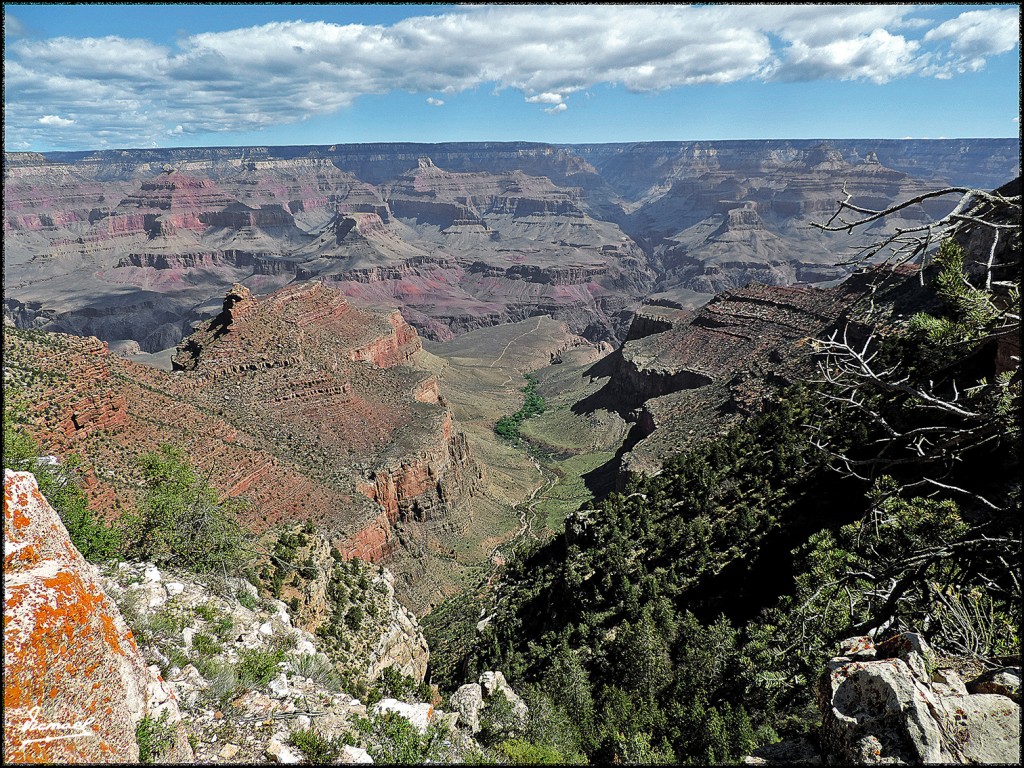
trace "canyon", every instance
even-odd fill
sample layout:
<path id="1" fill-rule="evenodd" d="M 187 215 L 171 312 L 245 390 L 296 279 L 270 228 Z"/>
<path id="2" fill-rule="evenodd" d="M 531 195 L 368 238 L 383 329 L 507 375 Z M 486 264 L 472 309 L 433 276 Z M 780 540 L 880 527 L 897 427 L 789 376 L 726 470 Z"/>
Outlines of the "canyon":
<path id="1" fill-rule="evenodd" d="M 260 295 L 294 282 L 328 281 L 355 302 L 398 308 L 423 337 L 443 342 L 470 330 L 547 314 L 592 342 L 625 340 L 633 313 L 645 301 L 694 309 L 716 293 L 756 281 L 770 285 L 827 284 L 848 275 L 855 238 L 810 228 L 807 222 L 826 219 L 846 190 L 861 206 L 878 207 L 950 184 L 986 188 L 996 187 L 1019 174 L 1019 140 L 882 140 L 675 142 L 592 145 L 509 143 L 398 144 L 6 153 L 4 167 L 4 314 L 19 327 L 97 336 L 118 351 L 167 366 L 169 349 L 218 312 L 224 292 L 238 281 Z M 907 210 L 886 224 L 895 227 L 944 214 L 950 206 L 937 202 Z"/>
<path id="2" fill-rule="evenodd" d="M 321 637 L 333 670 L 374 682 L 395 670 L 420 685 L 431 682 L 437 607 L 467 598 L 469 643 L 502 622 L 503 567 L 538 544 L 573 545 L 601 497 L 662 473 L 664 460 L 720 436 L 813 372 L 815 341 L 865 316 L 885 331 L 928 304 L 916 267 L 869 264 L 855 256 L 867 242 L 945 216 L 955 199 L 913 206 L 858 235 L 817 230 L 846 195 L 864 208 L 880 209 L 948 185 L 994 188 L 1019 174 L 1018 140 L 673 142 L 621 145 L 462 144 L 138 150 L 4 155 L 4 400 L 47 455 L 38 459 L 80 478 L 92 510 L 108 520 L 138 508 L 146 489 L 139 457 L 173 444 L 223 500 L 236 500 L 240 523 L 264 553 L 243 591 L 274 616 L 227 605 L 247 629 L 230 643 L 263 647 L 277 632 L 305 648 Z M 68 542 L 59 520 L 26 476 L 9 479 L 4 512 L 15 544 L 5 561 L 22 635 L 50 621 L 75 624 L 97 650 L 111 686 L 129 685 L 129 710 L 108 709 L 115 738 L 99 748 L 136 757 L 124 733 L 160 700 L 170 710 L 211 683 L 164 659 L 168 680 L 153 672 L 108 597 L 140 592 L 165 603 L 179 586 L 194 604 L 186 646 L 205 625 L 195 616 L 207 588 L 178 573 L 163 584 L 146 563 L 122 564 L 100 578 Z M 281 685 L 289 702 L 312 691 L 292 651 L 277 680 L 235 713 L 268 715 Z M 488 670 L 449 701 L 470 728 L 500 674 Z M 55 588 L 74 591 L 76 606 L 96 606 L 95 616 L 51 617 L 37 605 Z M 545 403 L 511 440 L 495 436 L 495 421 L 522 408 L 526 391 Z M 828 718 L 841 682 L 836 678 L 820 703 L 834 751 L 855 753 L 861 743 Z M 25 685 L 10 691 L 22 717 L 46 694 L 30 677 L 36 657 L 18 658 Z M 1001 338 L 975 356 L 998 373 L 1019 366 L 1019 349 Z M 246 742 L 243 757 L 278 759 L 282 731 Z M 358 593 L 374 627 L 358 639 L 343 630 Z M 931 673 L 917 682 L 962 704 L 1009 706 L 934 687 Z M 24 506 L 48 526 L 39 542 L 21 530 Z M 360 701 L 336 694 L 333 716 L 367 715 Z M 272 554 L 284 547 L 293 559 L 279 574 Z M 425 718 L 459 720 L 433 707 L 420 706 Z M 191 751 L 179 727 L 175 748 L 185 760 Z M 206 744 L 194 755 L 216 759 Z M 72 570 L 74 583 L 51 575 Z"/>
<path id="3" fill-rule="evenodd" d="M 162 443 L 177 443 L 224 497 L 247 499 L 246 526 L 258 534 L 293 520 L 311 520 L 345 557 L 391 562 L 402 598 L 419 614 L 470 583 L 480 562 L 500 561 L 512 537 L 559 530 L 561 515 L 610 482 L 656 471 L 663 456 L 720 431 L 752 405 L 768 375 L 785 379 L 800 344 L 831 326 L 870 289 L 850 251 L 873 237 L 942 216 L 953 204 L 940 199 L 907 209 L 857 238 L 808 226 L 827 219 L 843 195 L 876 209 L 951 184 L 994 187 L 1020 171 L 1017 140 L 868 141 L 832 140 L 559 145 L 516 143 L 409 144 L 131 150 L 5 155 L 4 260 L 5 380 L 23 387 L 35 434 L 53 454 L 85 456 L 83 477 L 93 508 L 113 517 L 136 503 L 140 489 L 136 459 Z M 494 421 L 517 408 L 522 375 L 531 371 L 553 408 L 524 426 L 524 436 L 550 454 L 544 465 L 493 438 Z"/>

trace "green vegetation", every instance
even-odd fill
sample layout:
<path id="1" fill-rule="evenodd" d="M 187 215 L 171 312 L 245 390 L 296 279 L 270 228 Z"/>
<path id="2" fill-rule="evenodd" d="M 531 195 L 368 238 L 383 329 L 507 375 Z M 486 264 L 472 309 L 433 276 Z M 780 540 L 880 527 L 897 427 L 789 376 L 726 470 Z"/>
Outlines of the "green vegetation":
<path id="1" fill-rule="evenodd" d="M 597 452 L 571 456 L 564 459 L 545 462 L 545 467 L 555 473 L 557 480 L 549 487 L 538 493 L 536 510 L 538 515 L 535 523 L 537 528 L 557 532 L 563 529 L 566 516 L 592 500 L 594 495 L 584 479 L 584 475 L 612 461 L 616 455 L 612 452 Z"/>
<path id="2" fill-rule="evenodd" d="M 137 725 L 135 735 L 139 750 L 139 763 L 144 764 L 151 764 L 159 762 L 161 757 L 165 755 L 174 743 L 174 728 L 168 721 L 168 711 L 165 710 L 156 720 L 148 715 L 142 718 Z"/>
<path id="3" fill-rule="evenodd" d="M 407 719 L 395 713 L 386 712 L 369 718 L 357 718 L 357 726 L 363 735 L 363 740 L 370 755 L 377 764 L 403 765 L 422 764 L 426 762 L 443 763 L 449 762 L 445 757 L 445 734 L 437 724 L 431 724 L 423 735 Z"/>
<path id="4" fill-rule="evenodd" d="M 290 743 L 298 748 L 310 764 L 318 765 L 323 764 L 333 764 L 339 761 L 344 747 L 348 742 L 343 736 L 326 737 L 315 729 L 311 728 L 293 731 L 289 737 Z"/>
<path id="5" fill-rule="evenodd" d="M 524 394 L 523 406 L 512 415 L 501 417 L 495 425 L 495 433 L 504 438 L 511 440 L 517 439 L 519 435 L 520 424 L 525 420 L 545 412 L 546 406 L 544 398 L 537 393 L 537 378 L 530 374 L 524 374 L 527 384 L 522 390 Z"/>
<path id="6" fill-rule="evenodd" d="M 237 672 L 240 684 L 247 688 L 257 688 L 267 685 L 279 672 L 278 664 L 284 660 L 284 654 L 281 650 L 272 651 L 257 649 L 243 649 L 240 653 L 240 658 L 237 668 Z"/>
<path id="7" fill-rule="evenodd" d="M 409 702 L 429 701 L 432 694 L 429 684 L 423 683 L 417 684 L 413 678 L 403 673 L 394 665 L 383 670 L 380 677 L 375 686 L 378 690 L 380 699 L 388 697 Z"/>
<path id="8" fill-rule="evenodd" d="M 322 688 L 333 692 L 342 690 L 342 682 L 337 670 L 334 665 L 326 655 L 317 653 L 307 653 L 294 657 L 291 661 L 295 674 L 313 681 Z"/>
<path id="9" fill-rule="evenodd" d="M 524 733 L 486 733 L 496 750 L 510 758 L 701 764 L 734 762 L 781 735 L 805 734 L 818 720 L 811 686 L 841 638 L 871 632 L 922 631 L 931 644 L 949 652 L 991 656 L 1019 653 L 1022 606 L 1019 577 L 1006 556 L 1020 547 L 1019 488 L 1020 367 L 992 377 L 993 340 L 1015 328 L 1007 324 L 1020 305 L 1015 289 L 1006 297 L 975 286 L 961 251 L 947 244 L 926 274 L 929 288 L 908 282 L 874 296 L 876 308 L 888 300 L 925 308 L 910 320 L 873 323 L 883 312 L 860 319 L 867 329 L 849 341 L 840 333 L 817 343 L 817 370 L 804 383 L 777 390 L 759 412 L 720 437 L 667 460 L 660 472 L 567 517 L 565 536 L 526 550 L 505 571 L 497 614 L 479 635 L 471 631 L 481 604 L 462 598 L 437 610 L 442 620 L 429 622 L 434 680 L 449 689 L 487 669 L 502 669 L 531 705 L 531 721 Z"/>
<path id="10" fill-rule="evenodd" d="M 146 491 L 139 512 L 126 514 L 122 519 L 127 554 L 138 559 L 184 568 L 197 573 L 233 575 L 241 570 L 247 558 L 242 531 L 236 520 L 238 502 L 234 500 L 220 501 L 206 479 L 201 479 L 179 450 L 169 445 L 164 445 L 156 452 L 144 455 L 140 460 L 146 484 Z"/>
<path id="11" fill-rule="evenodd" d="M 25 410 L 21 402 L 21 396 L 14 385 L 10 385 L 4 396 L 3 449 L 4 468 L 19 471 L 30 471 L 34 476 L 41 492 L 58 514 L 67 529 L 72 542 L 89 562 L 102 562 L 121 557 L 122 535 L 120 530 L 97 515 L 90 509 L 78 473 L 80 463 L 76 456 L 67 456 L 59 466 L 40 463 L 39 458 L 45 455 L 44 449 L 34 441 L 25 429 Z"/>

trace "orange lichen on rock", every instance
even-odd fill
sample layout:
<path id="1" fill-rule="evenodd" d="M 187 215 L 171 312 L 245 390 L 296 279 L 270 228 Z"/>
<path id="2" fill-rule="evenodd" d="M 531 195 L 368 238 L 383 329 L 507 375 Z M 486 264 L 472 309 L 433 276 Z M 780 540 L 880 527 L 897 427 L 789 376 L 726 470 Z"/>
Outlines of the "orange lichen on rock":
<path id="1" fill-rule="evenodd" d="M 153 702 L 163 701 L 173 723 L 181 719 L 173 695 L 149 670 L 115 604 L 103 593 L 96 571 L 73 546 L 58 515 L 41 494 L 31 473 L 5 471 L 4 518 L 5 583 L 4 608 L 4 753 L 6 762 L 86 763 L 137 762 L 139 756 L 134 727 L 146 714 L 157 714 Z M 180 726 L 166 760 L 187 761 L 193 756 Z"/>

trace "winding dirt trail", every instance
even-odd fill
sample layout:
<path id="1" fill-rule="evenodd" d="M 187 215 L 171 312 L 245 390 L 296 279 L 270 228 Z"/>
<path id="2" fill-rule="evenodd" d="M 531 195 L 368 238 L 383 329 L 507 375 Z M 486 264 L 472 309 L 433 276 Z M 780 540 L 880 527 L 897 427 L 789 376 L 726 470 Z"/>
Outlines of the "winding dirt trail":
<path id="1" fill-rule="evenodd" d="M 508 350 L 510 346 L 520 339 L 538 331 L 540 327 L 542 318 L 543 316 L 538 317 L 536 327 L 522 333 L 510 340 L 504 347 L 498 357 L 493 360 L 488 367 L 494 367 L 503 357 Z"/>

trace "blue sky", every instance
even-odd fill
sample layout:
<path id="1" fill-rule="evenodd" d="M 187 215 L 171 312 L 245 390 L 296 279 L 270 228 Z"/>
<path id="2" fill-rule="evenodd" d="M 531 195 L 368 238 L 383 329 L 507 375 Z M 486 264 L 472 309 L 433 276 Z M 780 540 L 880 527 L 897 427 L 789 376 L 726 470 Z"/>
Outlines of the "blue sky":
<path id="1" fill-rule="evenodd" d="M 1006 137 L 1019 135 L 1020 94 L 1019 7 L 1015 5 L 576 5 L 74 5 L 5 3 L 5 149 L 39 151 L 165 146 L 318 144 L 405 141 L 505 141 L 588 142 L 792 138 Z"/>

